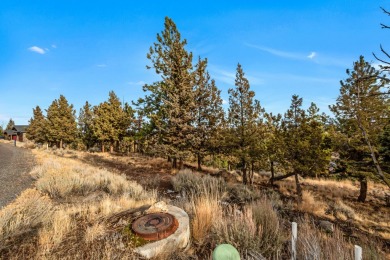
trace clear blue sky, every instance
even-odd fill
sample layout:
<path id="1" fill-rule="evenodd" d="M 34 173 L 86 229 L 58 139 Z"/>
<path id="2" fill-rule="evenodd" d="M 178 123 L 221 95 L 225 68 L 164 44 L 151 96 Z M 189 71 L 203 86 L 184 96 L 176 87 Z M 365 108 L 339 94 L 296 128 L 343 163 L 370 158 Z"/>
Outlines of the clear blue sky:
<path id="1" fill-rule="evenodd" d="M 390 18 L 380 10 L 381 6 L 390 9 L 390 1 L 344 0 L 304 1 L 200 1 L 82 1 L 42 0 L 34 1 L 0 0 L 0 122 L 6 124 L 11 116 L 17 124 L 26 124 L 32 115 L 32 108 L 38 105 L 44 110 L 62 93 L 78 111 L 87 99 L 94 106 L 107 99 L 109 90 L 114 90 L 118 96 L 128 102 L 143 95 L 142 85 L 159 79 L 153 70 L 147 70 L 145 66 L 150 64 L 146 57 L 149 48 L 156 40 L 156 34 L 163 30 L 164 17 L 169 16 L 175 21 L 181 34 L 188 42 L 187 49 L 197 56 L 208 58 L 210 75 L 215 79 L 224 99 L 228 100 L 227 90 L 234 86 L 236 63 L 241 63 L 256 95 L 267 111 L 283 113 L 289 106 L 292 93 L 302 96 L 306 106 L 313 101 L 325 112 L 329 112 L 326 106 L 335 102 L 339 89 L 339 81 L 345 78 L 345 70 L 363 54 L 368 61 L 376 62 L 371 52 L 380 53 L 379 44 L 390 50 L 390 30 L 380 29 L 380 22 L 390 24 Z"/>

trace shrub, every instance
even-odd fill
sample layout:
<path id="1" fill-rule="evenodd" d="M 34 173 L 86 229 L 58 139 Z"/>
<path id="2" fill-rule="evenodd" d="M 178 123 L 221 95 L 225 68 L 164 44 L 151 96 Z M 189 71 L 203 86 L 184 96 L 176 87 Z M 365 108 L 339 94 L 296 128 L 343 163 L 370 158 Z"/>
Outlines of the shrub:
<path id="1" fill-rule="evenodd" d="M 201 177 L 194 174 L 191 170 L 186 169 L 180 171 L 172 180 L 172 184 L 175 190 L 182 193 L 186 193 L 190 195 L 212 194 L 217 197 L 221 198 L 224 197 L 225 193 L 227 189 L 227 186 L 225 182 L 222 178 L 217 178 L 206 175 L 207 176 Z"/>
<path id="2" fill-rule="evenodd" d="M 263 255 L 269 257 L 278 255 L 281 249 L 282 244 L 281 233 L 279 229 L 279 219 L 277 214 L 272 205 L 266 198 L 263 199 L 244 208 L 242 212 L 233 207 L 226 211 L 222 219 L 217 222 L 214 230 L 215 236 L 214 238 L 217 243 L 228 243 L 234 245 L 240 252 L 241 256 L 250 255 Z"/>

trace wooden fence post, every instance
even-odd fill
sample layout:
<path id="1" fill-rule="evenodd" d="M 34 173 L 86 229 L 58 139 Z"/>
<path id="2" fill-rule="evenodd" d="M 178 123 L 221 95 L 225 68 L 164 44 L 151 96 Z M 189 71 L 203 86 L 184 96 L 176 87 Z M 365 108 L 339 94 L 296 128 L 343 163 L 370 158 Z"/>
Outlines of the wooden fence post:
<path id="1" fill-rule="evenodd" d="M 356 260 L 360 260 L 364 259 L 362 257 L 362 248 L 360 246 L 356 245 L 354 247 L 354 259 Z"/>
<path id="2" fill-rule="evenodd" d="M 297 224 L 296 222 L 292 222 L 292 236 L 291 241 L 292 251 L 292 255 L 291 259 L 294 260 L 298 259 L 297 258 L 296 244 L 297 238 Z"/>

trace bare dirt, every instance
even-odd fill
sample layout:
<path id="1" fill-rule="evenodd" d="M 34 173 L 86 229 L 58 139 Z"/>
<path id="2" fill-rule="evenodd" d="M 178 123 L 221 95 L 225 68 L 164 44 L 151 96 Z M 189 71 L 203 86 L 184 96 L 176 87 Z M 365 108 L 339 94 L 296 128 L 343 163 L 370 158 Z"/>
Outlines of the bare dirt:
<path id="1" fill-rule="evenodd" d="M 35 163 L 34 158 L 30 150 L 13 146 L 13 145 L 6 143 L 0 143 L 0 209 L 12 201 L 24 190 L 32 186 L 33 180 L 29 173 L 33 167 Z"/>

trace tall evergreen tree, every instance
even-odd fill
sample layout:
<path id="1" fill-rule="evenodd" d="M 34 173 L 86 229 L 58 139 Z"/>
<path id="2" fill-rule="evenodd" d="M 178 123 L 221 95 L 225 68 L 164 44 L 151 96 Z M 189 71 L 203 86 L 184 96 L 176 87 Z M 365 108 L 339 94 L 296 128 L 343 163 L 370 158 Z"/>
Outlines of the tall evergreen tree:
<path id="1" fill-rule="evenodd" d="M 181 39 L 181 36 L 175 24 L 170 18 L 166 17 L 163 31 L 157 35 L 157 41 L 150 49 L 147 58 L 152 62 L 152 66 L 157 74 L 161 76 L 161 81 L 155 83 L 150 85 L 145 85 L 143 89 L 149 94 L 143 99 L 139 100 L 139 105 L 144 104 L 145 115 L 150 119 L 149 128 L 157 136 L 158 143 L 164 153 L 173 159 L 173 166 L 176 167 L 176 159 L 182 161 L 189 153 L 190 143 L 193 136 L 194 129 L 193 124 L 194 120 L 192 112 L 195 106 L 194 99 L 192 65 L 192 53 L 185 49 L 187 42 Z"/>
<path id="2" fill-rule="evenodd" d="M 275 172 L 275 165 L 276 163 L 280 164 L 284 164 L 284 144 L 282 136 L 282 130 L 281 125 L 282 115 L 280 114 L 274 115 L 271 113 L 265 115 L 266 119 L 266 130 L 264 138 L 265 146 L 265 150 L 268 157 L 269 169 L 271 171 L 271 175 L 270 182 L 272 186 L 274 184 Z"/>
<path id="3" fill-rule="evenodd" d="M 35 141 L 37 143 L 44 143 L 48 141 L 48 133 L 47 120 L 46 120 L 40 107 L 36 106 L 35 110 L 33 107 L 33 116 L 29 121 L 29 125 L 27 129 L 26 130 L 26 137 L 31 140 Z"/>
<path id="4" fill-rule="evenodd" d="M 12 129 L 15 125 L 15 123 L 13 119 L 11 117 L 6 127 L 6 129 Z"/>
<path id="5" fill-rule="evenodd" d="M 122 105 L 119 99 L 114 92 L 115 91 L 110 91 L 108 100 L 94 107 L 93 111 L 94 115 L 94 121 L 93 119 L 92 129 L 95 136 L 102 144 L 102 150 L 104 153 L 104 145 L 107 141 L 110 145 L 110 152 L 113 152 L 115 144 L 123 137 L 126 131 L 129 127 L 130 121 L 122 107 Z"/>
<path id="6" fill-rule="evenodd" d="M 390 119 L 389 121 L 386 126 L 385 126 L 380 138 L 380 146 L 379 153 L 384 167 L 387 173 L 388 172 L 390 171 Z"/>
<path id="7" fill-rule="evenodd" d="M 83 143 L 87 149 L 88 149 L 93 146 L 96 142 L 96 138 L 93 132 L 93 114 L 92 107 L 87 100 L 85 104 L 80 110 L 78 120 L 78 124 L 80 136 Z"/>
<path id="8" fill-rule="evenodd" d="M 195 87 L 194 91 L 195 103 L 194 115 L 195 121 L 194 120 L 195 132 L 192 141 L 192 147 L 197 157 L 198 170 L 201 170 L 202 159 L 206 154 L 211 153 L 214 147 L 215 139 L 217 139 L 217 133 L 224 119 L 224 112 L 222 106 L 222 99 L 220 96 L 220 90 L 216 87 L 214 79 L 210 81 L 210 77 L 207 71 L 207 59 L 203 60 L 199 59 L 194 73 L 195 77 Z"/>
<path id="9" fill-rule="evenodd" d="M 319 173 L 325 172 L 329 162 L 329 151 L 323 148 L 324 134 L 324 130 L 320 115 L 318 113 L 318 109 L 313 102 L 306 112 L 302 107 L 303 100 L 296 95 L 293 94 L 290 107 L 285 114 L 281 125 L 282 129 L 281 136 L 283 138 L 284 152 L 284 161 L 286 164 L 286 168 L 289 174 L 278 178 L 279 179 L 294 175 L 296 184 L 296 189 L 299 203 L 302 199 L 302 191 L 298 176 L 315 176 Z"/>
<path id="10" fill-rule="evenodd" d="M 62 95 L 60 95 L 59 99 L 54 100 L 47 110 L 47 115 L 48 139 L 51 141 L 56 143 L 62 150 L 63 146 L 63 143 L 69 143 L 74 141 L 77 135 L 77 125 L 76 120 L 75 111 L 72 104 L 69 105 L 67 99 Z"/>
<path id="11" fill-rule="evenodd" d="M 247 169 L 250 156 L 250 150 L 251 146 L 255 141 L 255 134 L 258 120 L 262 111 L 259 101 L 254 99 L 255 95 L 254 91 L 250 90 L 250 86 L 249 82 L 245 76 L 242 68 L 240 64 L 238 64 L 236 73 L 235 88 L 228 89 L 229 97 L 228 122 L 230 129 L 230 135 L 228 139 L 232 153 L 240 160 L 239 165 L 242 170 L 243 178 L 243 183 L 247 184 L 248 180 L 247 175 Z"/>
<path id="12" fill-rule="evenodd" d="M 341 81 L 340 93 L 335 105 L 330 106 L 330 110 L 335 114 L 341 132 L 345 135 L 349 143 L 348 150 L 343 152 L 348 165 L 350 174 L 359 176 L 361 184 L 360 194 L 358 200 L 364 202 L 366 198 L 367 190 L 367 176 L 375 174 L 381 179 L 390 187 L 390 181 L 388 176 L 382 171 L 377 158 L 380 134 L 383 130 L 389 117 L 389 101 L 388 94 L 384 93 L 384 89 L 387 80 L 383 78 L 378 80 L 380 72 L 373 67 L 360 56 L 359 60 L 353 64 L 353 71 L 347 70 L 348 79 Z"/>

